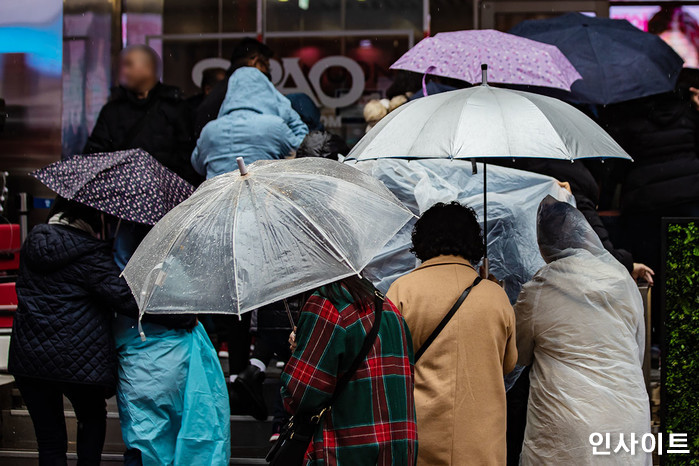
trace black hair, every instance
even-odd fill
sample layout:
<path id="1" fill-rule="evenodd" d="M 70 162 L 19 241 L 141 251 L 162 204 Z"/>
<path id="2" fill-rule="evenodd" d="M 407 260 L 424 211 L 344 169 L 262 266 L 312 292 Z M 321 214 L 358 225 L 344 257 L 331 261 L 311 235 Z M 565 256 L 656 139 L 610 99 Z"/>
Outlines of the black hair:
<path id="1" fill-rule="evenodd" d="M 225 77 L 226 70 L 222 68 L 218 67 L 211 67 L 213 68 L 208 68 L 203 71 L 200 86 L 202 90 L 208 86 L 212 87 L 219 81 L 218 76 L 223 74 Z"/>
<path id="2" fill-rule="evenodd" d="M 273 56 L 273 51 L 265 44 L 251 37 L 249 37 L 241 40 L 235 47 L 231 56 L 231 66 L 228 72 L 231 74 L 239 68 L 246 65 L 247 61 L 256 56 L 260 56 L 268 59 Z"/>
<path id="3" fill-rule="evenodd" d="M 415 93 L 421 89 L 422 74 L 405 70 L 398 70 L 393 82 L 386 91 L 386 98 L 391 99 L 396 96 L 400 95 L 404 95 L 409 92 Z"/>
<path id="4" fill-rule="evenodd" d="M 102 212 L 91 207 L 73 200 L 69 200 L 57 195 L 48 215 L 48 220 L 56 214 L 60 214 L 59 218 L 72 222 L 79 219 L 86 222 L 92 228 L 95 233 L 99 233 L 102 229 L 103 222 L 102 219 Z"/>
<path id="5" fill-rule="evenodd" d="M 354 275 L 337 281 L 327 285 L 327 298 L 332 302 L 340 302 L 346 299 L 344 292 L 349 293 L 353 303 L 361 308 L 365 308 L 369 303 L 373 303 L 373 299 L 375 295 L 375 288 L 369 280 Z"/>
<path id="6" fill-rule="evenodd" d="M 482 232 L 475 211 L 471 208 L 455 201 L 450 203 L 437 203 L 426 211 L 415 224 L 412 234 L 412 246 L 411 251 L 423 262 L 441 255 L 453 255 L 462 257 L 468 260 L 474 265 L 480 262 L 484 254 L 484 248 Z"/>

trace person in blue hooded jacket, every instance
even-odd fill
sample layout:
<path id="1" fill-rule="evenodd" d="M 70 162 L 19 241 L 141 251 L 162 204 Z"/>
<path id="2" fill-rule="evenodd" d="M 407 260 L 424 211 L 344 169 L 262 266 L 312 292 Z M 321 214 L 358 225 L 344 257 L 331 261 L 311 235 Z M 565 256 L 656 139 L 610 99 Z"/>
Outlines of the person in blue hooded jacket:
<path id="1" fill-rule="evenodd" d="M 205 124 L 191 157 L 192 166 L 200 174 L 210 178 L 237 169 L 236 158 L 242 156 L 248 165 L 258 160 L 282 159 L 293 154 L 308 133 L 308 128 L 291 106 L 290 102 L 279 92 L 265 75 L 255 67 L 241 67 L 229 79 L 227 92 L 217 119 Z"/>

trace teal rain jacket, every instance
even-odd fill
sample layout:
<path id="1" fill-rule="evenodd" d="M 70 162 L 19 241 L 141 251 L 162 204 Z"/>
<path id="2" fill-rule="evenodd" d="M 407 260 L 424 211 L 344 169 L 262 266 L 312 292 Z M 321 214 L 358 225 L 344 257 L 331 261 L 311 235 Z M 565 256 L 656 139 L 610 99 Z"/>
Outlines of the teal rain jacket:
<path id="1" fill-rule="evenodd" d="M 237 70 L 229 79 L 227 92 L 216 120 L 211 121 L 204 127 L 191 157 L 192 165 L 198 173 L 209 178 L 237 169 L 236 158 L 242 155 L 247 165 L 262 159 L 281 159 L 290 155 L 298 148 L 308 132 L 308 128 L 286 98 L 278 91 L 267 77 L 257 69 L 252 67 L 244 67 Z"/>
<path id="2" fill-rule="evenodd" d="M 122 434 L 127 450 L 135 449 L 140 450 L 143 466 L 156 465 L 228 465 L 230 457 L 230 410 L 224 376 L 215 351 L 201 323 L 192 330 L 170 330 L 157 324 L 143 323 L 146 340 L 141 341 L 134 319 L 117 317 L 114 328 L 119 364 L 119 381 L 117 397 Z"/>
<path id="3" fill-rule="evenodd" d="M 119 315 L 113 325 L 119 365 L 117 397 L 122 436 L 127 450 L 140 450 L 143 465 L 172 465 L 176 466 L 197 465 L 228 466 L 230 457 L 230 410 L 226 383 L 216 352 L 200 322 L 191 330 L 171 329 L 152 323 L 142 322 L 146 340 L 141 340 L 135 319 Z M 117 247 L 115 259 L 122 269 L 149 229 L 125 222 L 115 240 Z"/>

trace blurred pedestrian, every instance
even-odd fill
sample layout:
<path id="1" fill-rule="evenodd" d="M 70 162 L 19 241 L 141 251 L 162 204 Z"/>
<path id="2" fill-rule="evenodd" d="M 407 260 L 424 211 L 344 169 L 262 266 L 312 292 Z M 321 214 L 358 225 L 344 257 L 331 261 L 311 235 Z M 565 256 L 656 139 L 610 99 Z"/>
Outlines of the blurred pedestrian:
<path id="1" fill-rule="evenodd" d="M 268 160 L 281 159 L 292 156 L 308 132 L 308 128 L 291 106 L 290 102 L 278 91 L 261 71 L 253 67 L 243 67 L 238 69 L 228 81 L 228 90 L 217 119 L 208 123 L 203 130 L 191 157 L 192 164 L 197 172 L 207 178 L 237 170 L 236 158 L 242 156 L 246 164 L 250 164 L 257 160 Z"/>
<path id="2" fill-rule="evenodd" d="M 301 93 L 292 93 L 285 96 L 290 102 L 292 109 L 298 113 L 301 119 L 307 126 L 310 131 L 324 131 L 325 129 L 322 122 L 320 109 L 316 105 L 312 99 L 307 94 Z"/>
<path id="3" fill-rule="evenodd" d="M 199 137 L 205 125 L 219 116 L 220 109 L 228 90 L 228 82 L 230 78 L 236 70 L 242 67 L 253 67 L 258 69 L 268 78 L 270 78 L 270 60 L 273 55 L 273 51 L 266 45 L 253 38 L 243 38 L 235 47 L 232 53 L 230 61 L 230 66 L 226 73 L 226 77 L 215 85 L 199 107 L 196 112 L 195 131 L 195 138 Z"/>
<path id="4" fill-rule="evenodd" d="M 506 397 L 503 376 L 512 370 L 517 359 L 514 313 L 504 289 L 490 280 L 481 281 L 474 266 L 480 262 L 484 252 L 481 228 L 472 209 L 453 202 L 448 204 L 438 203 L 426 211 L 415 225 L 412 236 L 412 250 L 422 263 L 417 269 L 397 279 L 386 294 L 405 317 L 416 351 L 415 376 L 415 398 L 419 440 L 418 465 L 455 464 L 504 465 L 506 456 Z"/>
<path id="5" fill-rule="evenodd" d="M 292 343 L 293 354 L 282 375 L 282 392 L 288 410 L 297 418 L 310 418 L 327 408 L 314 431 L 303 463 L 309 465 L 414 465 L 417 452 L 417 439 L 413 395 L 412 346 L 410 335 L 401 314 L 388 300 L 382 301 L 382 308 L 377 308 L 377 293 L 369 281 L 353 276 L 318 289 L 304 305 Z M 338 383 L 351 377 L 340 393 L 335 393 Z M 371 335 L 374 324 L 378 324 L 378 334 Z M 368 343 L 366 356 L 362 357 L 362 347 Z M 356 371 L 351 370 L 356 359 Z"/>
<path id="6" fill-rule="evenodd" d="M 22 246 L 20 268 L 17 282 L 18 308 L 14 319 L 9 358 L 9 372 L 13 374 L 33 422 L 38 444 L 40 465 L 66 465 L 67 443 L 63 396 L 70 400 L 78 420 L 77 441 L 78 465 L 99 465 L 106 431 L 106 398 L 114 394 L 117 380 L 117 358 L 111 333 L 113 313 L 124 313 L 133 317 L 138 316 L 138 309 L 129 289 L 113 260 L 110 244 L 98 238 L 103 226 L 101 212 L 76 202 L 58 198 L 53 205 L 48 222 L 33 228 Z"/>
<path id="7" fill-rule="evenodd" d="M 164 165 L 192 184 L 198 184 L 201 180 L 191 166 L 189 159 L 194 143 L 188 106 L 182 99 L 181 91 L 177 88 L 160 82 L 162 64 L 160 58 L 154 50 L 144 45 L 134 45 L 124 49 L 120 55 L 119 68 L 119 86 L 113 89 L 109 102 L 102 108 L 97 121 L 84 149 L 84 153 L 112 152 L 120 150 L 140 148 L 148 152 Z"/>
<path id="8" fill-rule="evenodd" d="M 520 364 L 531 365 L 530 379 L 531 383 L 524 443 L 521 460 L 521 465 L 598 465 L 600 456 L 594 456 L 590 439 L 592 433 L 611 434 L 616 440 L 621 435 L 630 440 L 632 434 L 638 439 L 650 431 L 650 408 L 642 371 L 645 334 L 641 296 L 634 281 L 619 262 L 607 252 L 582 214 L 572 206 L 548 196 L 540 205 L 537 217 L 537 237 L 542 256 L 547 263 L 523 289 L 515 307 L 517 323 L 517 342 Z M 651 455 L 637 449 L 634 454 L 624 450 L 616 450 L 604 459 L 605 464 L 652 465 Z"/>
<path id="9" fill-rule="evenodd" d="M 696 70 L 683 70 L 679 76 L 678 89 L 674 92 L 652 96 L 607 107 L 604 117 L 610 133 L 633 158 L 635 162 L 626 164 L 621 193 L 621 206 L 624 246 L 630 250 L 636 261 L 644 263 L 656 271 L 662 265 L 660 232 L 662 217 L 699 217 L 699 156 L 698 152 L 699 114 L 693 103 L 692 87 L 699 87 L 699 79 Z M 659 340 L 660 314 L 654 311 L 651 315 L 654 329 L 653 335 L 655 340 Z M 659 309 L 659 293 L 652 293 L 653 309 Z"/>
<path id="10" fill-rule="evenodd" d="M 193 315 L 177 314 L 147 315 L 146 321 L 139 324 L 138 317 L 119 315 L 112 326 L 119 364 L 117 398 L 122 437 L 126 447 L 125 465 L 131 466 L 171 464 L 175 465 L 186 464 L 228 465 L 230 456 L 230 413 L 225 379 L 216 353 L 203 327 Z M 149 230 L 149 226 L 122 221 L 115 239 L 115 261 L 122 270 Z"/>
<path id="11" fill-rule="evenodd" d="M 195 122 L 196 114 L 198 108 L 204 100 L 211 92 L 217 83 L 226 79 L 226 69 L 218 67 L 214 67 L 212 68 L 208 68 L 203 71 L 200 86 L 200 92 L 186 99 L 187 105 L 188 103 L 190 115 L 192 119 L 192 126 Z"/>

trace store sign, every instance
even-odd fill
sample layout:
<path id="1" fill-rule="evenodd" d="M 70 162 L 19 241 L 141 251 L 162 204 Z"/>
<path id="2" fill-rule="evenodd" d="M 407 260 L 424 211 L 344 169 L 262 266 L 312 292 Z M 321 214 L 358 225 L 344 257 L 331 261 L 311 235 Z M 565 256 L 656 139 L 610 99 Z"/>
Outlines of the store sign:
<path id="1" fill-rule="evenodd" d="M 282 94 L 299 93 L 307 94 L 313 100 L 316 105 L 334 109 L 353 105 L 363 94 L 365 86 L 365 75 L 363 69 L 356 61 L 344 56 L 330 56 L 322 59 L 314 64 L 306 75 L 303 71 L 297 57 L 290 57 L 282 58 L 281 61 L 271 60 L 270 67 L 271 80 Z M 321 84 L 323 73 L 331 67 L 343 67 L 351 77 L 351 87 L 340 95 L 328 95 L 323 90 Z M 212 67 L 222 67 L 226 68 L 231 64 L 227 60 L 219 58 L 208 58 L 198 62 L 192 69 L 192 79 L 196 84 L 200 83 L 202 72 L 206 69 Z"/>

